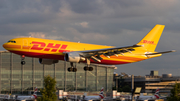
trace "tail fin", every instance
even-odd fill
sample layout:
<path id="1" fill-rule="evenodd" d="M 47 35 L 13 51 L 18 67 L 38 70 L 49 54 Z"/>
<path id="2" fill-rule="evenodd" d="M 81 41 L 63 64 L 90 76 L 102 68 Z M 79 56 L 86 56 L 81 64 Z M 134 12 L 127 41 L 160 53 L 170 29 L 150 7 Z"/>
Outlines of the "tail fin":
<path id="1" fill-rule="evenodd" d="M 103 86 L 102 88 L 99 95 L 102 100 L 104 98 L 103 91 Z"/>
<path id="2" fill-rule="evenodd" d="M 34 91 L 33 97 L 34 96 L 36 100 L 37 98 L 37 86 Z"/>
<path id="3" fill-rule="evenodd" d="M 161 35 L 165 26 L 166 25 L 161 25 L 157 24 L 144 38 L 136 45 L 142 45 L 146 50 L 147 48 L 147 51 L 155 52 L 153 51 L 155 50 Z"/>
<path id="4" fill-rule="evenodd" d="M 154 95 L 156 98 L 157 99 L 161 98 L 159 96 L 159 89 L 157 87 L 155 94 Z"/>

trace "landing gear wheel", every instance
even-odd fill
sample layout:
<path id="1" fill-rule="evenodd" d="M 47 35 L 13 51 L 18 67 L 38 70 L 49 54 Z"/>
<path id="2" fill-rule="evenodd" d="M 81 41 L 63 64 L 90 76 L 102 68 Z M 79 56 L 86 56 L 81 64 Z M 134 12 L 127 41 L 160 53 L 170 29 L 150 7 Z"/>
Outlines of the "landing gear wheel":
<path id="1" fill-rule="evenodd" d="M 85 71 L 89 70 L 89 67 L 85 66 L 84 69 Z"/>
<path id="2" fill-rule="evenodd" d="M 93 71 L 93 67 L 89 67 L 89 71 Z"/>
<path id="3" fill-rule="evenodd" d="M 68 68 L 68 71 L 71 72 L 76 72 L 77 70 L 77 68 L 73 68 L 72 67 Z"/>
<path id="4" fill-rule="evenodd" d="M 74 67 L 73 62 L 70 62 L 71 67 L 69 68 L 68 69 L 69 72 L 76 72 L 77 71 L 76 64 Z"/>
<path id="5" fill-rule="evenodd" d="M 66 69 L 70 72 L 70 68 Z"/>
<path id="6" fill-rule="evenodd" d="M 25 65 L 25 61 L 21 61 L 21 65 Z"/>
<path id="7" fill-rule="evenodd" d="M 73 68 L 73 72 L 76 72 L 77 70 L 77 68 Z"/>
<path id="8" fill-rule="evenodd" d="M 68 68 L 69 73 L 70 72 L 73 71 L 73 68 L 69 67 L 71 68 Z"/>

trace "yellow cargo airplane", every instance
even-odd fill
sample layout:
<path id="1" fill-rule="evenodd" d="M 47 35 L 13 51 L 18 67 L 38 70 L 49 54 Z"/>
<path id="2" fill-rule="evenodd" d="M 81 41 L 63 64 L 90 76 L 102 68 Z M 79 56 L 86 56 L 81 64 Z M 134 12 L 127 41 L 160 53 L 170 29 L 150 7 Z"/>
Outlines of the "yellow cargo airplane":
<path id="1" fill-rule="evenodd" d="M 140 61 L 160 56 L 164 53 L 174 52 L 174 50 L 170 51 L 160 52 L 155 52 L 155 49 L 165 26 L 166 25 L 156 25 L 140 42 L 134 45 L 130 46 L 120 47 L 110 46 L 100 45 L 81 43 L 75 42 L 71 42 L 55 40 L 44 39 L 28 37 L 19 38 L 15 38 L 10 40 L 6 43 L 3 44 L 3 47 L 7 50 L 11 52 L 22 56 L 22 59 L 21 64 L 24 65 L 25 63 L 24 58 L 25 56 L 39 58 L 39 62 L 42 64 L 51 64 L 56 63 L 59 61 L 57 60 L 62 60 L 70 62 L 71 66 L 68 70 L 69 71 L 76 72 L 77 68 L 73 66 L 73 62 L 74 63 L 86 62 L 88 64 L 84 68 L 85 71 L 89 70 L 90 71 L 94 70 L 92 69 L 94 68 L 90 67 L 90 63 L 94 63 L 111 65 L 115 65 L 131 63 Z"/>

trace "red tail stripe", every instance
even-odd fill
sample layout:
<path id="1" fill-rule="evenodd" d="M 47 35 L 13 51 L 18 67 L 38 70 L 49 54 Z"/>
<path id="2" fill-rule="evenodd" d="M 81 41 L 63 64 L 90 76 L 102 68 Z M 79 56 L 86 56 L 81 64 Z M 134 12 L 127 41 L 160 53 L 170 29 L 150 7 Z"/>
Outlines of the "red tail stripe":
<path id="1" fill-rule="evenodd" d="M 35 90 L 36 93 L 37 89 L 37 87 Z"/>
<path id="2" fill-rule="evenodd" d="M 101 99 L 105 98 L 101 95 L 99 95 Z"/>
<path id="3" fill-rule="evenodd" d="M 159 99 L 159 96 L 157 95 L 153 95 L 158 99 Z"/>
<path id="4" fill-rule="evenodd" d="M 34 95 L 35 99 L 37 99 L 37 95 L 34 94 L 33 97 Z"/>
<path id="5" fill-rule="evenodd" d="M 158 92 L 160 90 L 158 89 L 155 91 Z"/>

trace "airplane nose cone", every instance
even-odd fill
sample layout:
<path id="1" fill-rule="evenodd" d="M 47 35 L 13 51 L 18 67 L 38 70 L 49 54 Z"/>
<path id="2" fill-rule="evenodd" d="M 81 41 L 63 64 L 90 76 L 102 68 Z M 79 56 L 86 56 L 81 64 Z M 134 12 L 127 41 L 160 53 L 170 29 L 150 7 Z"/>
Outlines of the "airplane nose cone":
<path id="1" fill-rule="evenodd" d="M 6 46 L 5 42 L 3 45 L 4 49 Z"/>
<path id="2" fill-rule="evenodd" d="M 3 46 L 4 50 L 5 49 L 8 47 L 6 43 L 4 43 Z"/>
<path id="3" fill-rule="evenodd" d="M 3 45 L 4 49 L 8 50 L 6 49 L 10 47 L 8 43 L 4 43 Z"/>
<path id="4" fill-rule="evenodd" d="M 4 43 L 3 46 L 6 50 L 12 50 L 17 49 L 21 49 L 21 45 L 17 45 L 13 43 Z"/>

